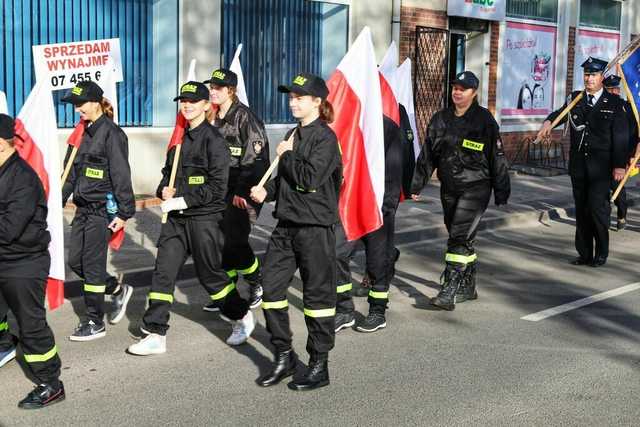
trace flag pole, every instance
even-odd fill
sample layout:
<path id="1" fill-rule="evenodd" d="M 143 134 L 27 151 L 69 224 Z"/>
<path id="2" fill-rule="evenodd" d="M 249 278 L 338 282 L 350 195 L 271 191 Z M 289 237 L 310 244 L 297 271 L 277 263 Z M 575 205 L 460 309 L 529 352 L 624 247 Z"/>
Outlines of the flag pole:
<path id="1" fill-rule="evenodd" d="M 74 162 L 76 156 L 78 151 L 78 147 L 74 146 L 68 160 L 67 165 L 66 165 L 62 175 L 61 181 L 61 185 L 64 185 L 67 179 Z"/>
<path id="2" fill-rule="evenodd" d="M 174 190 L 178 165 L 180 158 L 181 148 L 182 144 L 177 144 L 172 166 L 172 170 L 171 173 L 168 187 Z M 161 222 L 163 224 L 167 223 L 168 217 L 168 212 L 163 214 Z"/>
<path id="3" fill-rule="evenodd" d="M 257 185 L 257 187 L 259 187 L 263 188 L 266 183 L 276 168 L 279 162 L 280 156 L 278 155 L 271 164 Z M 294 130 L 288 139 L 287 142 L 292 143 L 296 130 L 295 128 Z"/>
<path id="4" fill-rule="evenodd" d="M 631 162 L 631 166 L 627 168 L 624 178 L 620 182 L 611 198 L 611 202 L 614 202 L 617 198 L 628 180 L 635 166 L 640 160 L 640 150 L 636 150 L 636 154 Z M 629 88 L 623 72 L 622 72 L 620 64 L 617 64 L 617 69 L 622 81 L 623 86 L 625 90 L 626 95 L 631 105 L 638 128 L 640 129 L 640 117 L 631 92 Z"/>

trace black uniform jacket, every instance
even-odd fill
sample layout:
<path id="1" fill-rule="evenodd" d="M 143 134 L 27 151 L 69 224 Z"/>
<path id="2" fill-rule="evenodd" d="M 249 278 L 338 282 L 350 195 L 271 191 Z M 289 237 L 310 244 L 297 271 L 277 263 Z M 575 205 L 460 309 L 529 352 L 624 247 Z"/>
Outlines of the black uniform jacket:
<path id="1" fill-rule="evenodd" d="M 130 166 L 128 160 L 128 142 L 126 134 L 110 119 L 106 115 L 102 115 L 99 119 L 85 129 L 79 149 L 68 178 L 63 187 L 63 205 L 73 192 L 74 202 L 79 209 L 93 214 L 106 215 L 105 209 L 107 193 L 112 193 L 118 205 L 118 216 L 125 221 L 135 215 L 135 201 L 132 187 Z M 69 145 L 65 159 L 65 166 L 73 147 Z"/>
<path id="2" fill-rule="evenodd" d="M 629 129 L 629 137 L 630 135 L 629 144 L 629 152 L 628 157 L 631 158 L 635 155 L 636 148 L 638 143 L 639 133 L 638 124 L 636 120 L 633 112 L 632 107 L 629 101 L 624 101 L 624 108 L 627 114 L 628 123 Z"/>
<path id="3" fill-rule="evenodd" d="M 383 209 L 395 211 L 398 206 L 402 189 L 403 167 L 403 148 L 401 138 L 401 129 L 389 118 L 384 116 L 383 122 L 384 134 L 385 156 L 385 190 L 383 200 Z"/>
<path id="4" fill-rule="evenodd" d="M 625 168 L 628 161 L 630 138 L 628 128 L 628 117 L 624 107 L 624 101 L 616 95 L 611 94 L 604 90 L 594 107 L 588 107 L 586 95 L 569 113 L 574 124 L 570 126 L 571 141 L 569 163 L 569 174 L 575 178 L 604 179 L 612 179 L 612 168 Z M 567 103 L 563 107 L 549 115 L 546 120 L 552 121 L 563 111 Z M 571 99 L 575 98 L 580 92 L 576 91 L 571 94 Z M 560 123 L 564 123 L 569 119 L 567 114 Z M 585 126 L 583 130 L 576 130 L 580 126 Z"/>
<path id="5" fill-rule="evenodd" d="M 400 112 L 400 126 L 403 157 L 402 189 L 406 197 L 409 197 L 411 188 L 411 183 L 415 167 L 415 162 L 414 139 L 419 136 L 415 135 L 414 136 L 409 117 L 404 106 L 400 104 L 399 106 Z"/>
<path id="6" fill-rule="evenodd" d="M 427 129 L 426 139 L 417 161 L 411 188 L 411 194 L 418 194 L 427 183 L 435 168 L 442 187 L 442 191 L 453 193 L 463 191 L 471 186 L 485 182 L 491 185 L 494 191 L 495 204 L 506 204 L 510 194 L 510 179 L 508 173 L 508 164 L 505 158 L 498 126 L 491 112 L 474 102 L 463 116 L 456 118 L 454 107 L 446 108 L 434 114 Z"/>
<path id="7" fill-rule="evenodd" d="M 277 176 L 266 184 L 267 197 L 266 201 L 276 201 L 274 216 L 280 220 L 297 224 L 327 226 L 335 224 L 339 221 L 338 208 L 339 191 L 342 179 L 342 165 L 340 151 L 336 135 L 324 121 L 318 119 L 305 126 L 298 126 L 287 133 L 285 140 L 295 130 L 293 149 L 284 153 L 280 159 Z"/>
<path id="8" fill-rule="evenodd" d="M 33 169 L 15 152 L 0 168 L 0 267 L 0 277 L 47 277 L 49 262 L 36 262 L 42 258 L 48 258 L 48 247 L 50 240 L 50 235 L 47 229 L 47 204 L 42 183 Z M 46 269 L 46 272 L 39 272 L 38 269 Z"/>
<path id="9" fill-rule="evenodd" d="M 227 191 L 230 157 L 229 151 L 219 131 L 206 120 L 193 129 L 188 129 L 184 134 L 175 184 L 176 192 L 175 197 L 184 197 L 188 208 L 182 211 L 173 211 L 169 215 L 193 216 L 220 213 L 225 210 L 225 198 Z M 168 152 L 166 162 L 162 171 L 163 177 L 157 189 L 157 196 L 162 198 L 162 189 L 168 186 L 175 153 L 175 147 Z"/>
<path id="10" fill-rule="evenodd" d="M 236 100 L 232 104 L 223 119 L 216 118 L 213 124 L 219 131 L 225 140 L 231 155 L 228 191 L 231 197 L 235 195 L 248 199 L 251 187 L 257 184 L 269 167 L 269 149 L 268 140 L 263 122 L 245 105 Z"/>

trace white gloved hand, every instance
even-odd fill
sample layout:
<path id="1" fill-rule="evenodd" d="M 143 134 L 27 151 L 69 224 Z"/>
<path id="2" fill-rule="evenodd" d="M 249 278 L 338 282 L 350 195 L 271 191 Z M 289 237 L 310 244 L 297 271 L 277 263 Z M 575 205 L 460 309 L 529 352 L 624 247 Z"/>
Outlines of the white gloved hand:
<path id="1" fill-rule="evenodd" d="M 161 209 L 163 213 L 167 213 L 176 210 L 183 210 L 188 208 L 183 196 L 177 198 L 173 198 L 166 200 L 161 203 Z"/>

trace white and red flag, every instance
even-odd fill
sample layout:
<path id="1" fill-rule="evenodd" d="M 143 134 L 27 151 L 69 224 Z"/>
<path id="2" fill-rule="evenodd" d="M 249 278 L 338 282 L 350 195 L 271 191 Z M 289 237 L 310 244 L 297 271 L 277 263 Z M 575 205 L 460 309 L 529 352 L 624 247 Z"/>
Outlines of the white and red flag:
<path id="1" fill-rule="evenodd" d="M 240 56 L 242 49 L 243 45 L 239 44 L 236 50 L 229 69 L 234 72 L 237 76 L 237 83 L 236 94 L 240 102 L 249 107 L 249 104 L 240 60 Z"/>
<path id="2" fill-rule="evenodd" d="M 366 26 L 359 35 L 327 83 L 330 92 L 328 98 L 334 108 L 335 120 L 331 125 L 338 138 L 342 153 L 344 181 L 340 196 L 340 217 L 348 240 L 355 240 L 377 229 L 382 226 L 382 207 L 385 185 L 385 158 L 384 150 L 383 113 L 380 86 L 380 81 L 370 29 Z"/>
<path id="3" fill-rule="evenodd" d="M 173 130 L 167 149 L 167 153 L 176 145 L 181 144 L 186 130 L 188 126 L 188 122 L 181 112 L 182 111 L 178 111 L 176 118 L 176 123 Z M 196 63 L 196 59 L 192 59 L 190 64 L 186 78 L 186 81 L 195 81 L 196 77 L 195 73 Z"/>
<path id="4" fill-rule="evenodd" d="M 383 114 L 392 120 L 400 127 L 400 115 L 397 97 L 397 83 L 396 74 L 397 76 L 398 51 L 394 42 L 392 42 L 389 47 L 378 69 L 380 74 L 380 81 L 383 110 Z"/>
<path id="5" fill-rule="evenodd" d="M 413 135 L 414 153 L 416 160 L 421 150 L 420 140 L 417 129 L 413 93 L 412 70 L 411 60 L 408 57 L 398 68 L 396 73 L 397 91 L 396 95 L 399 103 L 405 108 L 412 130 Z"/>
<path id="6" fill-rule="evenodd" d="M 35 85 L 17 117 L 15 127 L 16 138 L 15 145 L 18 153 L 35 171 L 42 181 L 48 203 L 48 212 L 47 221 L 51 239 L 49 250 L 51 258 L 51 264 L 47 286 L 47 301 L 49 307 L 52 311 L 64 303 L 64 285 L 65 275 L 62 195 L 60 179 L 61 172 L 57 136 L 57 125 L 52 94 L 48 85 L 41 82 Z"/>

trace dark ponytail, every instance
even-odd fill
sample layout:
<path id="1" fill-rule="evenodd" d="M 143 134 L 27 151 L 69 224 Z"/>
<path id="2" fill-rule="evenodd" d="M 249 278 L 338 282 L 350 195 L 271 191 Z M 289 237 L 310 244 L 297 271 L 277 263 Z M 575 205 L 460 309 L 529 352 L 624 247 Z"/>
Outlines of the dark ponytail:
<path id="1" fill-rule="evenodd" d="M 113 120 L 114 116 L 114 112 L 112 104 L 105 98 L 103 97 L 100 103 L 103 113 L 104 114 L 109 118 Z"/>
<path id="2" fill-rule="evenodd" d="M 330 102 L 323 98 L 322 102 L 319 107 L 319 111 L 320 119 L 327 123 L 328 124 L 332 123 L 334 120 L 334 111 L 332 106 Z"/>

